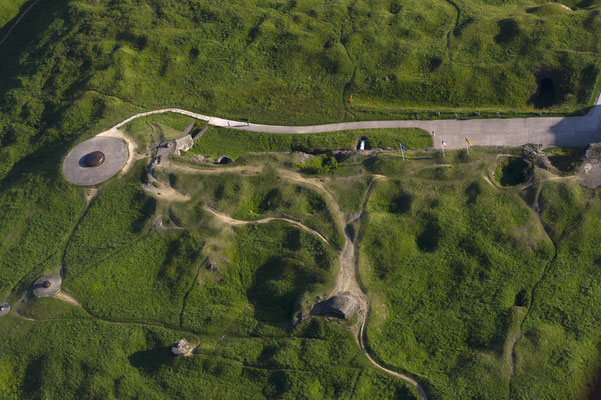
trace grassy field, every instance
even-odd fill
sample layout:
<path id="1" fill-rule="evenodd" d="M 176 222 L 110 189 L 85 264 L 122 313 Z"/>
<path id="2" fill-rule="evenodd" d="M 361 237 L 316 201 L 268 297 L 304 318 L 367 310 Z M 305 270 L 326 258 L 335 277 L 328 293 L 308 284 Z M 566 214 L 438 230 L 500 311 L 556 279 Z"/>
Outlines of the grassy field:
<path id="1" fill-rule="evenodd" d="M 599 336 L 594 323 L 597 307 L 596 266 L 601 255 L 597 249 L 600 204 L 598 192 L 583 189 L 568 176 L 560 180 L 537 168 L 524 177 L 533 186 L 521 191 L 522 181 L 502 178 L 522 169 L 508 167 L 520 155 L 517 149 L 504 149 L 516 158 L 498 158 L 492 149 L 473 148 L 469 155 L 451 150 L 443 160 L 434 151 L 410 150 L 404 161 L 396 151 L 364 157 L 357 153 L 338 158 L 335 169 L 306 175 L 297 155 L 248 153 L 232 166 L 217 166 L 173 159 L 156 169 L 155 176 L 190 198 L 185 203 L 149 195 L 139 185 L 144 179 L 144 162 L 138 162 L 126 176 L 110 179 L 86 209 L 82 190 L 63 184 L 55 171 L 27 186 L 17 174 L 5 193 L 5 219 L 16 218 L 30 208 L 34 214 L 2 231 L 6 262 L 3 294 L 16 307 L 0 326 L 0 334 L 10 340 L 0 343 L 0 372 L 4 378 L 0 393 L 5 398 L 35 398 L 40 392 L 49 397 L 184 398 L 417 398 L 407 384 L 372 369 L 349 331 L 354 321 L 335 322 L 315 317 L 300 322 L 318 298 L 326 298 L 334 283 L 344 237 L 335 214 L 365 211 L 351 230 L 358 246 L 359 278 L 372 303 L 365 339 L 372 356 L 387 367 L 412 374 L 432 399 L 543 397 L 558 393 L 564 398 L 584 399 L 599 369 Z M 65 275 L 64 288 L 82 307 L 54 299 L 40 299 L 17 302 L 40 273 L 57 271 L 62 264 Z M 328 242 L 285 221 L 231 226 L 215 217 L 205 206 L 244 222 L 274 216 L 294 219 L 323 234 Z M 196 347 L 196 356 L 173 360 L 167 346 L 184 336 Z M 67 214 L 58 214 L 45 225 L 34 225 L 31 218 L 60 208 Z M 29 264 L 27 251 L 42 261 Z"/>
<path id="2" fill-rule="evenodd" d="M 514 189 L 507 181 L 495 188 L 481 177 L 507 164 L 484 153 L 473 152 L 467 164 L 455 160 L 450 166 L 427 166 L 419 171 L 410 166 L 398 177 L 376 182 L 360 225 L 360 277 L 373 301 L 367 335 L 369 347 L 385 365 L 407 371 L 422 380 L 430 398 L 549 398 L 585 399 L 595 381 L 599 365 L 599 335 L 594 323 L 598 307 L 597 266 L 600 254 L 595 243 L 598 236 L 599 193 L 581 188 L 574 180 L 540 182 L 525 192 Z"/>
<path id="3" fill-rule="evenodd" d="M 409 149 L 419 149 L 433 146 L 431 135 L 421 129 L 379 129 L 346 131 L 305 135 L 292 135 L 245 132 L 224 128 L 211 127 L 194 145 L 192 152 L 197 154 L 208 155 L 215 158 L 221 155 L 227 155 L 235 159 L 245 152 L 283 152 L 298 151 L 312 153 L 318 153 L 330 150 L 355 150 L 362 138 L 368 138 L 368 147 L 375 148 L 384 148 L 389 147 L 398 148 L 400 142 Z"/>
<path id="4" fill-rule="evenodd" d="M 0 325 L 0 399 L 66 398 L 183 398 L 350 398 L 415 399 L 418 395 L 410 386 L 371 367 L 349 331 L 352 323 L 311 318 L 293 327 L 292 320 L 331 289 L 344 239 L 334 202 L 345 216 L 367 208 L 353 229 L 358 246 L 360 280 L 372 303 L 366 337 L 370 353 L 385 366 L 414 375 L 431 398 L 585 398 L 599 369 L 598 290 L 600 196 L 598 190 L 584 189 L 568 177 L 578 165 L 577 150 L 552 149 L 551 161 L 566 175 L 562 178 L 537 169 L 523 176 L 530 187 L 515 186 L 523 166 L 503 166 L 492 150 L 440 153 L 419 150 L 432 144 L 422 131 L 392 130 L 305 136 L 246 134 L 211 128 L 193 152 L 240 157 L 234 166 L 257 171 L 214 174 L 215 166 L 204 165 L 205 174 L 156 169 L 158 178 L 191 197 L 187 203 L 155 198 L 142 190 L 145 162 L 137 163 L 129 174 L 109 180 L 88 207 L 84 191 L 65 182 L 59 168 L 70 147 L 138 112 L 173 106 L 216 116 L 280 124 L 306 124 L 373 119 L 419 119 L 473 117 L 582 114 L 599 91 L 601 56 L 601 2 L 568 0 L 564 5 L 534 1 L 443 0 L 370 2 L 362 0 L 308 1 L 205 0 L 92 2 L 83 0 L 39 1 L 0 47 L 0 294 L 15 307 Z M 126 129 L 144 148 L 178 134 L 191 120 L 168 114 L 133 121 Z M 64 288 L 82 307 L 56 299 L 20 301 L 40 274 L 61 272 L 65 274 Z M 367 157 L 352 155 L 334 157 L 329 150 L 354 147 L 359 136 L 368 136 L 372 146 L 396 147 L 399 140 L 410 149 L 406 161 L 394 152 Z M 313 234 L 284 221 L 229 227 L 204 209 L 205 204 L 243 222 L 272 216 L 294 219 L 327 237 L 327 245 Z M 0 0 L 0 38 L 5 34 L 27 2 Z M 196 356 L 172 359 L 167 346 L 184 336 L 198 349 Z M 294 150 L 324 153 L 302 162 L 295 156 L 244 153 Z M 201 164 L 188 158 L 176 164 L 187 168 Z"/>
<path id="5" fill-rule="evenodd" d="M 109 181 L 85 211 L 81 207 L 70 227 L 70 236 L 62 238 L 49 232 L 59 250 L 51 265 L 64 265 L 64 289 L 81 303 L 81 308 L 56 299 L 29 299 L 25 304 L 16 301 L 30 285 L 37 269 L 31 271 L 8 297 L 15 307 L 0 325 L 0 336 L 11 339 L 0 342 L 0 398 L 31 399 L 40 397 L 93 398 L 291 398 L 317 399 L 336 398 L 416 399 L 416 393 L 402 382 L 373 369 L 359 351 L 345 322 L 332 324 L 322 319 L 311 319 L 293 327 L 291 322 L 296 312 L 308 310 L 316 295 L 324 296 L 332 286 L 337 264 L 336 245 L 325 244 L 316 236 L 283 221 L 228 228 L 201 209 L 203 202 L 216 200 L 210 188 L 222 181 L 201 176 L 179 176 L 178 185 L 195 187 L 194 200 L 182 205 L 149 197 L 139 186 L 143 164 L 137 164 L 127 176 Z M 224 181 L 249 188 L 241 191 L 241 203 L 224 195 L 218 209 L 245 217 L 261 217 L 274 212 L 294 216 L 307 224 L 322 219 L 320 227 L 335 226 L 325 199 L 310 189 L 279 182 L 272 171 L 253 179 L 231 173 Z M 269 185 L 285 193 L 296 192 L 296 203 L 267 202 L 277 208 L 259 206 L 256 216 L 247 208 L 237 208 Z M 184 336 L 197 348 L 195 356 L 175 360 L 169 353 L 169 345 Z M 158 233 L 151 226 L 159 218 L 169 229 Z M 320 209 L 303 208 L 318 203 Z M 58 198 L 65 194 L 54 189 Z M 217 269 L 208 269 L 213 262 Z"/>

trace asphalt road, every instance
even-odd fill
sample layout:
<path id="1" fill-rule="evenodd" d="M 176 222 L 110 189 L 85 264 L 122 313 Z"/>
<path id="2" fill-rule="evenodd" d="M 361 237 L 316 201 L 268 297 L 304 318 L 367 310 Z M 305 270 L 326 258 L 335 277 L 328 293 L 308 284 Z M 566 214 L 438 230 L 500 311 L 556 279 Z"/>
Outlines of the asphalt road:
<path id="1" fill-rule="evenodd" d="M 427 121 L 411 120 L 371 121 L 351 122 L 305 126 L 284 126 L 253 124 L 217 118 L 209 118 L 209 124 L 219 126 L 248 131 L 293 134 L 306 134 L 358 129 L 391 128 L 420 128 L 434 134 L 434 146 L 440 148 L 443 139 L 449 149 L 456 149 L 466 147 L 466 136 L 473 145 L 488 146 L 517 146 L 529 143 L 540 144 L 545 147 L 558 146 L 581 146 L 601 141 L 601 95 L 592 110 L 586 116 L 578 117 L 558 117 L 512 118 L 457 120 L 431 120 Z"/>
<path id="2" fill-rule="evenodd" d="M 433 134 L 435 147 L 440 148 L 442 139 L 450 150 L 466 147 L 466 136 L 473 145 L 488 146 L 518 146 L 529 143 L 540 144 L 545 147 L 558 146 L 583 146 L 590 143 L 601 142 L 601 95 L 595 105 L 586 116 L 576 117 L 545 117 L 454 120 L 431 120 L 427 121 L 409 120 L 371 121 L 349 122 L 302 126 L 290 126 L 257 124 L 212 117 L 176 108 L 169 108 L 151 111 L 135 115 L 118 124 L 113 128 L 119 128 L 137 118 L 157 113 L 174 112 L 207 121 L 211 125 L 254 132 L 264 132 L 278 134 L 305 134 L 360 129 L 391 128 L 421 128 Z"/>

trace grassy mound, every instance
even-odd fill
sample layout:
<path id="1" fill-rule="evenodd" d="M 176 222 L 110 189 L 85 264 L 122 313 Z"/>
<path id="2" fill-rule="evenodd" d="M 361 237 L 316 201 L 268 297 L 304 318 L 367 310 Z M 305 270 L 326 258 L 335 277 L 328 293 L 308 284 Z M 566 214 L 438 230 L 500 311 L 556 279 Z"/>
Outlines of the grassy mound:
<path id="1" fill-rule="evenodd" d="M 245 152 L 282 152 L 299 151 L 311 153 L 319 153 L 331 150 L 356 150 L 360 138 L 368 138 L 371 148 L 384 148 L 389 147 L 398 149 L 400 143 L 410 149 L 419 149 L 433 146 L 432 138 L 427 132 L 420 129 L 380 129 L 347 131 L 300 135 L 274 134 L 247 132 L 221 128 L 210 128 L 195 144 L 191 151 L 197 154 L 209 155 L 214 158 L 225 154 L 235 158 Z"/>

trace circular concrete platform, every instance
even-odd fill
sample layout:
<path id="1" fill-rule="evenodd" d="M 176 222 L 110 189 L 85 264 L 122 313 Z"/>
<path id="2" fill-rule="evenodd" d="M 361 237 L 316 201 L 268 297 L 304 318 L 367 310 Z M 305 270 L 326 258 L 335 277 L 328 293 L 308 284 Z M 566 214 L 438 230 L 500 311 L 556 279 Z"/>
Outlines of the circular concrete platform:
<path id="1" fill-rule="evenodd" d="M 61 287 L 62 281 L 61 277 L 57 275 L 49 275 L 41 278 L 37 280 L 33 287 L 33 294 L 37 297 L 49 297 L 53 296 L 58 293 Z"/>
<path id="2" fill-rule="evenodd" d="M 127 146 L 121 139 L 107 136 L 101 136 L 93 138 L 81 143 L 71 150 L 63 162 L 63 173 L 66 179 L 72 183 L 82 186 L 89 186 L 98 184 L 105 181 L 118 173 L 128 160 L 129 154 Z M 98 165 L 89 166 L 88 157 L 91 153 L 104 155 L 102 162 Z"/>
<path id="3" fill-rule="evenodd" d="M 0 303 L 0 317 L 1 317 L 9 313 L 11 308 L 9 303 L 7 302 L 4 302 Z"/>

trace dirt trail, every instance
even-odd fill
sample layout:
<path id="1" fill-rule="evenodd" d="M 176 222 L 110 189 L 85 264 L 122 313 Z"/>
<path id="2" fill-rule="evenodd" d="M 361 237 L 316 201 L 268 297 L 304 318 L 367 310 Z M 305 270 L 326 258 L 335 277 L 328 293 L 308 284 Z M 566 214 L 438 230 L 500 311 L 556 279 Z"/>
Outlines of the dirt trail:
<path id="1" fill-rule="evenodd" d="M 392 371 L 377 363 L 370 355 L 365 344 L 365 328 L 370 307 L 368 298 L 359 285 L 356 275 L 357 271 L 356 248 L 350 232 L 350 225 L 359 219 L 363 214 L 375 182 L 386 177 L 381 175 L 374 175 L 365 194 L 362 211 L 350 217 L 348 221 L 331 193 L 320 179 L 314 178 L 307 178 L 299 173 L 283 169 L 277 169 L 279 176 L 290 181 L 311 186 L 316 188 L 327 197 L 337 223 L 344 231 L 345 243 L 340 255 L 340 264 L 336 284 L 329 297 L 348 292 L 357 298 L 359 304 L 358 321 L 353 329 L 356 341 L 365 355 L 375 367 L 391 375 L 404 380 L 416 388 L 424 400 L 428 399 L 421 386 L 412 378 L 404 374 Z M 241 166 L 210 170 L 169 162 L 165 168 L 196 174 L 210 173 L 208 174 L 242 171 L 250 171 L 258 174 L 262 172 L 264 168 Z M 317 235 L 328 244 L 327 239 L 317 232 L 293 220 L 282 218 L 268 218 L 252 221 L 238 221 L 209 207 L 204 208 L 225 223 L 231 225 L 238 225 L 250 223 L 259 223 L 280 219 L 294 224 Z"/>
<path id="2" fill-rule="evenodd" d="M 263 167 L 249 166 L 222 167 L 208 168 L 204 166 L 198 166 L 188 165 L 180 163 L 175 162 L 171 160 L 167 160 L 161 164 L 164 168 L 172 170 L 176 170 L 181 171 L 186 173 L 201 174 L 222 174 L 234 172 L 238 172 L 247 173 L 244 175 L 249 175 L 248 173 L 260 174 L 264 169 Z"/>
<path id="3" fill-rule="evenodd" d="M 299 227 L 305 231 L 314 235 L 318 237 L 326 244 L 330 244 L 328 239 L 320 233 L 313 229 L 306 226 L 299 221 L 288 218 L 282 217 L 269 217 L 257 220 L 238 220 L 230 217 L 225 214 L 221 213 L 213 208 L 209 206 L 205 205 L 204 208 L 223 223 L 228 225 L 235 226 L 250 224 L 260 224 L 267 223 L 273 221 L 284 221 Z"/>
<path id="4" fill-rule="evenodd" d="M 59 291 L 59 293 L 58 293 L 54 296 L 55 298 L 73 305 L 81 308 L 82 307 L 80 303 L 74 298 L 70 295 L 66 293 L 63 291 Z"/>

